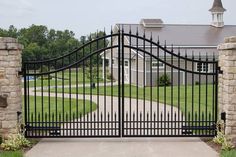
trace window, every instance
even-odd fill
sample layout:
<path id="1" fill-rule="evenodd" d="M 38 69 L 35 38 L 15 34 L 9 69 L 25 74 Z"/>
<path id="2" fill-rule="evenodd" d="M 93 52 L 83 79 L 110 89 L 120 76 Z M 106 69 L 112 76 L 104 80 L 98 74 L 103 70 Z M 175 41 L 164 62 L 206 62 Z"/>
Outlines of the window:
<path id="1" fill-rule="evenodd" d="M 209 67 L 207 63 L 197 63 L 197 67 L 196 67 L 198 72 L 208 72 L 209 71 Z"/>
<path id="2" fill-rule="evenodd" d="M 124 62 L 124 66 L 128 67 L 129 65 L 129 61 L 125 60 Z M 120 61 L 120 66 L 122 66 L 122 61 Z"/>
<path id="3" fill-rule="evenodd" d="M 128 61 L 124 61 L 124 66 L 129 66 L 129 62 Z"/>
<path id="4" fill-rule="evenodd" d="M 106 67 L 109 66 L 109 59 L 105 59 L 105 65 Z"/>
<path id="5" fill-rule="evenodd" d="M 152 68 L 159 68 L 157 67 L 161 68 L 164 68 L 164 64 L 160 62 L 154 61 L 152 63 Z"/>
<path id="6" fill-rule="evenodd" d="M 112 65 L 116 64 L 115 63 L 115 60 L 113 58 L 112 60 Z"/>

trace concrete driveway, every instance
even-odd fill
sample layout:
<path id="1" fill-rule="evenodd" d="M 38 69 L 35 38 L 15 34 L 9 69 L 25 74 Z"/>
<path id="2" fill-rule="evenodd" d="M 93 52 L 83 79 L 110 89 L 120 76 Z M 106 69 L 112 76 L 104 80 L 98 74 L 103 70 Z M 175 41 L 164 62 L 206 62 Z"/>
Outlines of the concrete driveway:
<path id="1" fill-rule="evenodd" d="M 139 138 L 141 139 L 43 139 L 35 146 L 31 150 L 26 153 L 26 157 L 216 157 L 219 155 L 215 151 L 203 142 L 198 138 L 163 138 L 145 139 Z"/>
<path id="2" fill-rule="evenodd" d="M 107 139 L 77 139 L 79 138 L 67 139 L 60 138 L 56 139 L 43 139 L 35 146 L 31 150 L 26 153 L 26 157 L 217 157 L 218 155 L 213 149 L 208 146 L 198 138 L 140 138 L 136 139 L 132 138 L 126 139 L 127 138 Z M 104 104 L 114 104 L 113 109 L 115 112 L 118 110 L 117 97 L 113 97 L 113 99 L 109 96 L 105 97 L 101 96 L 98 97 L 94 95 L 90 96 L 86 95 L 84 99 L 90 100 L 96 103 L 99 102 L 99 111 L 104 113 Z M 151 104 L 150 101 L 146 101 L 146 112 L 149 112 L 152 108 L 152 111 L 157 112 L 163 112 L 165 106 L 156 102 Z M 132 112 L 136 110 L 137 104 L 140 104 L 137 106 L 143 106 L 143 100 L 129 99 L 125 97 L 125 104 L 127 104 L 131 101 Z M 166 105 L 166 111 L 172 113 L 178 113 L 178 108 Z M 30 88 L 29 94 L 34 96 L 33 88 Z M 108 105 L 106 109 L 108 112 L 112 112 L 111 107 Z M 124 109 L 125 112 L 130 110 L 129 105 Z M 76 94 L 71 94 L 71 98 L 76 98 Z M 55 96 L 55 93 L 50 93 L 51 98 Z M 62 97 L 62 93 L 58 93 L 57 97 Z M 83 98 L 83 95 L 78 95 L 79 99 Z M 36 95 L 40 96 L 41 92 L 37 92 Z M 64 97 L 69 97 L 69 94 L 65 94 Z M 48 95 L 48 93 L 44 91 L 44 95 Z M 156 110 L 158 105 L 159 111 Z M 139 111 L 143 111 L 141 107 Z M 113 103 L 110 101 L 113 100 Z"/>

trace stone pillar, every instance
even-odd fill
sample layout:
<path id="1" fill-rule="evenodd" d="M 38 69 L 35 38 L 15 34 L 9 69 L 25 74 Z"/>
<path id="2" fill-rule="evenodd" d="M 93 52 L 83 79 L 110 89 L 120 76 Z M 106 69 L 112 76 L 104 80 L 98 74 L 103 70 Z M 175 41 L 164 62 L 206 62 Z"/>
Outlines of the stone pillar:
<path id="1" fill-rule="evenodd" d="M 222 71 L 223 69 L 223 74 L 220 74 L 219 79 L 219 102 L 220 112 L 225 112 L 226 114 L 226 124 L 225 133 L 233 138 L 236 137 L 236 36 L 232 37 L 225 38 L 225 39 L 224 43 L 218 46 L 219 54 L 219 65 L 221 69 Z"/>
<path id="2" fill-rule="evenodd" d="M 19 116 L 19 113 L 22 112 L 22 99 L 21 82 L 21 78 L 18 74 L 21 69 L 21 54 L 23 46 L 18 43 L 16 39 L 7 37 L 0 37 L 0 136 L 6 137 L 7 135 L 16 133 L 17 131 L 17 125 L 21 120 L 21 116 Z"/>

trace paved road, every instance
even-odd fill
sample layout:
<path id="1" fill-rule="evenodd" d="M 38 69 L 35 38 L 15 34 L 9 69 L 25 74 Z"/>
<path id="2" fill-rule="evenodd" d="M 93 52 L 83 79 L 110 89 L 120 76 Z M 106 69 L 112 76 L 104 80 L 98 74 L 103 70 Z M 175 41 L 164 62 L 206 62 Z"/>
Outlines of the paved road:
<path id="1" fill-rule="evenodd" d="M 138 139 L 44 139 L 41 141 L 28 152 L 26 153 L 26 157 L 218 157 L 218 153 L 217 153 L 198 138 L 167 138 L 147 139 L 143 139 Z"/>

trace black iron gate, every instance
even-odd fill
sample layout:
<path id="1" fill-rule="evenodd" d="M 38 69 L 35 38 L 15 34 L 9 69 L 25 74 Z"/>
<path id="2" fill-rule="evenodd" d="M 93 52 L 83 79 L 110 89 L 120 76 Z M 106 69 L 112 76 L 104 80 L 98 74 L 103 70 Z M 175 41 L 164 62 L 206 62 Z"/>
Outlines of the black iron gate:
<path id="1" fill-rule="evenodd" d="M 132 34 L 132 29 L 128 30 L 122 29 L 123 30 L 116 29 L 109 35 L 104 34 L 89 37 L 90 41 L 68 54 L 58 58 L 42 61 L 25 62 L 23 66 L 24 76 L 24 100 L 26 137 L 134 137 L 187 136 L 213 136 L 217 133 L 215 129 L 217 118 L 218 63 L 212 54 L 198 55 L 194 52 L 188 52 L 182 49 L 160 44 L 159 39 L 152 36 L 151 32 L 140 32 L 137 30 L 136 34 Z"/>

